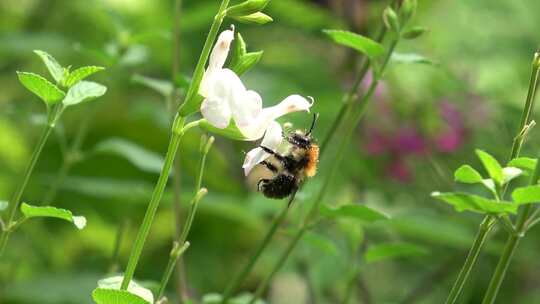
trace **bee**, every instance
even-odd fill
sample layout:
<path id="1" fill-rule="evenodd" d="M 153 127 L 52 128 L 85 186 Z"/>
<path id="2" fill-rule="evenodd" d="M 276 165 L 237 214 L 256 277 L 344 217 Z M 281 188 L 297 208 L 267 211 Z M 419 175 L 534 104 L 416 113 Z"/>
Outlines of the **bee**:
<path id="1" fill-rule="evenodd" d="M 281 199 L 289 196 L 297 191 L 300 185 L 304 182 L 306 178 L 312 177 L 316 174 L 319 156 L 319 147 L 314 141 L 311 135 L 317 119 L 315 114 L 310 129 L 307 131 L 297 130 L 288 134 L 283 136 L 289 145 L 286 153 L 282 154 L 263 146 L 259 146 L 271 156 L 256 166 L 248 178 L 256 183 L 256 190 L 263 193 L 266 197 L 274 199 Z"/>

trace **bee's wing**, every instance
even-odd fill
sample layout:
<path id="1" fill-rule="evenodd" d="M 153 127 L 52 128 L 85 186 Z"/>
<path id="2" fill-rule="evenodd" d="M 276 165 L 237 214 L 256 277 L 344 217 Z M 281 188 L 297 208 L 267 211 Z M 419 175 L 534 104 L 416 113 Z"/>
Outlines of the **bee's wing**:
<path id="1" fill-rule="evenodd" d="M 258 182 L 262 179 L 272 179 L 274 175 L 270 170 L 263 165 L 262 164 L 258 164 L 258 165 L 254 167 L 250 173 L 248 175 L 246 179 L 246 182 L 250 190 L 254 191 L 258 191 L 257 186 Z"/>

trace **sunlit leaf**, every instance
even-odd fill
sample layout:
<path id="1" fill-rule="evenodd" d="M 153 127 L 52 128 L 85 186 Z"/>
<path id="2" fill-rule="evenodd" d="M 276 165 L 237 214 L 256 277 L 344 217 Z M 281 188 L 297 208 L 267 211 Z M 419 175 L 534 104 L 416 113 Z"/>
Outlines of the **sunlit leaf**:
<path id="1" fill-rule="evenodd" d="M 100 304 L 116 304 L 117 302 L 98 302 L 96 299 L 96 290 L 100 299 L 106 300 L 113 299 L 108 296 L 113 295 L 118 296 L 118 299 L 121 301 L 125 299 L 131 299 L 139 301 L 144 301 L 142 302 L 119 302 L 117 304 L 131 303 L 135 304 L 142 303 L 147 303 L 154 304 L 154 297 L 151 291 L 141 286 L 133 280 L 129 283 L 127 290 L 123 293 L 111 292 L 106 291 L 119 291 L 124 276 L 114 276 L 112 277 L 106 278 L 98 281 L 98 288 L 93 292 L 94 300 Z"/>
<path id="2" fill-rule="evenodd" d="M 63 82 L 66 87 L 71 87 L 75 84 L 89 76 L 97 72 L 101 71 L 105 69 L 104 67 L 94 66 L 86 66 L 77 69 L 69 73 L 69 74 Z"/>
<path id="3" fill-rule="evenodd" d="M 64 69 L 53 56 L 43 51 L 39 50 L 34 50 L 34 54 L 35 52 L 42 60 L 53 78 L 57 83 L 61 83 L 64 77 Z"/>
<path id="4" fill-rule="evenodd" d="M 501 166 L 497 160 L 492 156 L 486 152 L 478 149 L 477 148 L 476 153 L 481 162 L 491 178 L 499 185 L 503 184 L 504 179 L 503 174 L 503 170 Z"/>
<path id="5" fill-rule="evenodd" d="M 511 160 L 508 164 L 508 166 L 516 167 L 521 169 L 524 170 L 532 171 L 534 170 L 536 166 L 537 160 L 533 158 L 523 157 L 519 157 L 521 158 L 516 158 Z"/>
<path id="6" fill-rule="evenodd" d="M 503 168 L 503 183 L 505 184 L 518 177 L 522 175 L 523 175 L 524 171 L 518 168 L 514 167 L 507 167 Z"/>
<path id="7" fill-rule="evenodd" d="M 164 161 L 160 154 L 148 150 L 134 143 L 124 139 L 118 138 L 112 138 L 103 141 L 97 144 L 94 149 L 96 152 L 114 154 L 124 158 L 142 171 L 157 173 L 161 172 L 161 169 Z"/>
<path id="8" fill-rule="evenodd" d="M 384 47 L 377 42 L 368 38 L 355 33 L 350 32 L 341 30 L 323 30 L 323 32 L 329 36 L 333 41 L 337 43 L 354 49 L 366 55 L 371 58 L 378 57 L 384 53 Z"/>
<path id="9" fill-rule="evenodd" d="M 404 257 L 409 257 L 422 256 L 428 254 L 428 251 L 424 248 L 413 244 L 405 243 L 389 243 L 385 244 L 382 244 L 370 246 L 367 250 L 364 256 L 367 263 L 371 263 L 395 258 Z"/>
<path id="10" fill-rule="evenodd" d="M 0 201 L 0 211 L 6 210 L 9 204 L 7 201 Z"/>
<path id="11" fill-rule="evenodd" d="M 71 211 L 64 209 L 57 208 L 49 206 L 43 206 L 45 207 L 38 206 L 34 206 L 22 203 L 20 209 L 25 218 L 48 217 L 61 219 L 72 223 L 79 229 L 83 229 L 86 225 L 86 218 L 83 216 L 74 216 Z"/>
<path id="12" fill-rule="evenodd" d="M 57 103 L 65 97 L 65 93 L 56 86 L 41 76 L 33 73 L 23 72 L 17 72 L 18 78 L 19 80 L 26 88 L 39 97 L 48 105 L 53 105 Z"/>
<path id="13" fill-rule="evenodd" d="M 80 81 L 76 84 L 70 88 L 63 102 L 64 106 L 70 106 L 89 101 L 102 96 L 106 93 L 107 89 L 106 87 L 100 84 L 94 82 L 86 81 Z"/>
<path id="14" fill-rule="evenodd" d="M 353 218 L 361 221 L 368 222 L 373 222 L 375 221 L 389 219 L 389 216 L 361 204 L 345 204 L 347 205 L 342 205 L 336 208 L 332 208 L 325 205 L 321 206 L 320 212 L 322 216 L 333 218 L 344 217 Z"/>
<path id="15" fill-rule="evenodd" d="M 532 186 L 523 187 L 517 188 L 515 189 L 512 194 L 512 198 L 514 202 L 519 204 L 536 203 L 540 203 L 540 185 L 534 185 Z"/>
<path id="16" fill-rule="evenodd" d="M 92 296 L 93 300 L 98 304 L 152 304 L 153 302 L 146 301 L 146 300 L 136 295 L 124 290 L 102 288 L 98 288 L 93 291 Z"/>
<path id="17" fill-rule="evenodd" d="M 480 213 L 490 213 L 494 214 L 505 213 L 516 213 L 517 209 L 516 205 L 506 201 L 499 201 L 487 199 L 486 198 L 475 195 L 463 193 L 447 193 L 433 192 L 432 196 L 453 206 L 458 212 L 469 211 Z"/>
<path id="18" fill-rule="evenodd" d="M 170 97 L 172 93 L 174 88 L 170 81 L 160 79 L 152 78 L 146 76 L 135 74 L 132 78 L 133 82 L 141 84 L 155 91 L 165 97 Z"/>
<path id="19" fill-rule="evenodd" d="M 414 53 L 400 53 L 394 52 L 391 57 L 391 60 L 396 63 L 411 64 L 422 64 L 435 65 L 436 63 L 430 59 L 422 55 Z"/>
<path id="20" fill-rule="evenodd" d="M 469 165 L 463 165 L 457 169 L 454 173 L 454 177 L 455 181 L 463 183 L 481 183 L 482 181 L 482 177 L 478 171 L 477 171 Z"/>

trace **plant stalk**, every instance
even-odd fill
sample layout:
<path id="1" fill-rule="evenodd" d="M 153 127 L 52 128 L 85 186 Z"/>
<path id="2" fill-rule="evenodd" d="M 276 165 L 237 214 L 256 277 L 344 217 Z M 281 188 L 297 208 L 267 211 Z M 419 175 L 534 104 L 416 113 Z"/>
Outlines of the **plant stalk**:
<path id="1" fill-rule="evenodd" d="M 200 200 L 207 194 L 207 190 L 202 188 L 202 181 L 206 164 L 207 155 L 214 141 L 213 136 L 207 140 L 201 142 L 201 158 L 199 164 L 198 174 L 196 180 L 196 192 L 190 203 L 190 209 L 181 233 L 177 241 L 175 241 L 166 270 L 162 278 L 158 294 L 158 300 L 162 297 L 169 280 L 178 261 L 189 246 L 189 242 L 187 240 Z"/>
<path id="2" fill-rule="evenodd" d="M 250 258 L 247 264 L 243 268 L 233 279 L 224 291 L 221 303 L 224 304 L 229 300 L 232 295 L 236 292 L 240 285 L 251 271 L 258 260 L 271 241 L 277 230 L 285 220 L 291 203 L 294 199 L 295 195 L 294 193 L 289 199 L 288 203 L 284 205 L 280 212 L 272 221 L 270 228 L 252 256 Z"/>
<path id="3" fill-rule="evenodd" d="M 521 208 L 520 208 L 516 223 L 516 228 L 517 232 L 509 236 L 506 243 L 503 251 L 484 297 L 482 304 L 490 304 L 494 303 L 505 276 L 510 263 L 520 241 L 524 236 L 526 232 L 527 226 L 526 224 L 533 209 L 533 204 L 528 204 Z M 540 177 L 540 161 L 538 161 L 533 174 L 529 183 L 529 185 L 536 185 Z"/>
<path id="4" fill-rule="evenodd" d="M 525 138 L 523 135 L 523 129 L 531 122 L 531 116 L 534 106 L 534 100 L 540 71 L 540 67 L 537 62 L 539 56 L 537 51 L 534 57 L 532 65 L 532 69 L 527 97 L 522 114 L 519 127 L 513 141 L 509 161 L 519 156 Z M 452 304 L 456 303 L 460 295 L 472 269 L 476 263 L 476 259 L 479 255 L 483 247 L 483 245 L 493 225 L 490 225 L 488 229 L 482 233 L 478 233 L 468 254 L 464 264 L 457 278 L 445 303 L 448 304 Z M 494 220 L 493 216 L 488 215 L 484 218 L 483 222 Z M 509 259 L 512 253 L 507 251 L 506 247 L 502 254 L 507 254 Z M 505 188 L 501 196 L 501 200 L 504 196 Z M 475 257 L 471 260 L 469 257 Z"/>
<path id="5" fill-rule="evenodd" d="M 355 113 L 351 113 L 349 128 L 346 131 L 339 145 L 336 156 L 334 159 L 334 163 L 311 207 L 298 230 L 289 244 L 272 269 L 259 285 L 250 303 L 253 304 L 265 291 L 273 277 L 286 261 L 303 236 L 308 230 L 319 211 L 321 204 L 334 177 L 337 172 L 347 144 L 351 138 L 354 131 L 366 112 L 367 106 L 372 96 L 396 46 L 399 41 L 399 37 L 392 41 L 380 67 L 380 72 L 377 77 L 373 80 L 360 102 L 360 107 Z"/>
<path id="6" fill-rule="evenodd" d="M 135 242 L 132 249 L 122 283 L 121 289 L 126 291 L 129 284 L 132 279 L 136 268 L 152 223 L 165 189 L 176 154 L 182 137 L 184 132 L 182 128 L 184 123 L 184 118 L 177 116 L 165 158 L 165 162 L 154 190 L 149 204 Z"/>
<path id="7" fill-rule="evenodd" d="M 155 188 L 132 251 L 128 263 L 121 287 L 122 290 L 127 290 L 129 283 L 132 279 L 146 239 L 163 193 L 177 152 L 182 135 L 189 128 L 189 124 L 184 127 L 185 119 L 178 113 L 172 126 L 173 130 L 165 159 L 165 163 Z M 187 92 L 187 100 L 194 97 L 197 94 L 204 71 L 204 68 L 209 57 L 212 46 L 217 36 L 217 34 L 225 16 L 224 13 L 229 3 L 229 0 L 222 0 L 219 10 L 215 17 L 206 40 L 200 57 L 195 68 L 194 75 Z M 180 105 L 179 111 L 182 110 Z"/>
<path id="8" fill-rule="evenodd" d="M 22 181 L 19 185 L 14 194 L 9 204 L 7 213 L 8 215 L 7 219 L 5 222 L 5 229 L 0 237 L 0 258 L 5 250 L 8 240 L 11 233 L 11 225 L 13 224 L 15 217 L 17 211 L 23 194 L 26 188 L 30 178 L 34 170 L 35 166 L 48 139 L 54 128 L 53 125 L 48 124 L 44 129 L 32 154 L 29 162 L 24 172 Z"/>

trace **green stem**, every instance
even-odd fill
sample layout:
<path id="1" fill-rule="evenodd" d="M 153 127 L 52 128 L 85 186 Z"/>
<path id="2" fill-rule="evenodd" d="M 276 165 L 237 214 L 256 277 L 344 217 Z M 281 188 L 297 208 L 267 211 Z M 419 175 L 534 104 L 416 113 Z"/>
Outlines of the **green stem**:
<path id="1" fill-rule="evenodd" d="M 28 164 L 23 175 L 23 180 L 19 185 L 9 204 L 7 213 L 9 214 L 5 223 L 5 229 L 0 237 L 0 257 L 2 256 L 8 241 L 11 232 L 10 227 L 13 222 L 21 200 L 23 194 L 37 162 L 44 147 L 54 127 L 52 125 L 48 124 L 45 128 L 31 156 L 30 162 Z"/>
<path id="2" fill-rule="evenodd" d="M 224 304 L 228 301 L 231 296 L 236 292 L 240 285 L 251 271 L 258 260 L 269 244 L 278 229 L 286 218 L 288 211 L 290 208 L 290 203 L 294 200 L 295 194 L 293 194 L 289 199 L 288 203 L 284 205 L 280 212 L 272 221 L 270 228 L 252 256 L 250 258 L 248 262 L 238 274 L 237 274 L 226 288 L 223 294 L 223 297 L 221 303 Z"/>
<path id="3" fill-rule="evenodd" d="M 519 127 L 513 141 L 509 161 L 519 156 L 524 141 L 523 130 L 531 121 L 531 117 L 530 117 L 534 107 L 534 99 L 539 76 L 539 70 L 540 66 L 537 63 L 538 53 L 536 53 L 533 61 L 528 93 L 522 114 Z M 456 303 L 460 295 L 472 269 L 481 250 L 482 250 L 483 244 L 493 226 L 491 224 L 488 229 L 482 233 L 478 233 L 469 252 L 464 264 L 452 288 L 449 296 L 446 301 L 446 304 L 451 304 Z M 488 215 L 484 218 L 483 222 L 494 220 L 493 216 Z M 506 247 L 503 254 L 510 255 L 513 253 L 507 252 Z M 502 200 L 506 191 L 505 187 L 501 196 Z M 473 256 L 475 259 L 470 260 Z"/>
<path id="4" fill-rule="evenodd" d="M 161 299 L 170 278 L 174 270 L 176 264 L 178 260 L 182 255 L 186 251 L 190 245 L 190 242 L 185 242 L 181 247 L 179 243 L 174 242 L 176 243 L 171 251 L 168 263 L 160 284 L 158 295 L 157 299 Z"/>
<path id="5" fill-rule="evenodd" d="M 490 304 L 494 303 L 501 285 L 505 277 L 508 268 L 519 243 L 521 238 L 525 235 L 527 226 L 525 226 L 533 209 L 533 204 L 526 204 L 519 212 L 516 222 L 516 227 L 517 233 L 511 234 L 508 238 L 505 246 L 489 285 L 484 297 L 482 304 Z M 540 161 L 539 161 L 528 185 L 536 185 L 540 177 Z"/>
<path id="6" fill-rule="evenodd" d="M 163 194 L 170 172 L 175 157 L 184 131 L 183 127 L 185 119 L 178 115 L 173 126 L 173 130 L 162 170 L 154 190 L 149 204 L 132 250 L 129 259 L 122 283 L 121 288 L 122 290 L 126 290 L 133 277 L 136 268 L 145 242 L 148 235 L 156 212 Z"/>
<path id="7" fill-rule="evenodd" d="M 165 163 L 155 188 L 132 251 L 128 263 L 124 277 L 122 282 L 121 289 L 126 290 L 133 276 L 152 222 L 166 185 L 183 132 L 189 127 L 184 125 L 185 119 L 178 113 L 173 126 L 173 132 L 166 156 Z M 230 0 L 222 0 L 219 10 L 215 17 L 206 40 L 200 57 L 197 63 L 192 80 L 188 89 L 186 101 L 194 97 L 198 91 L 206 63 L 209 57 L 212 46 L 224 18 L 224 13 Z M 182 105 L 178 111 L 181 112 Z"/>
<path id="8" fill-rule="evenodd" d="M 460 271 L 456 280 L 445 303 L 448 304 L 455 303 L 463 289 L 464 285 L 468 278 L 485 242 L 494 223 L 495 222 L 493 217 L 485 217 L 481 224 L 479 229 L 467 256 L 464 264 Z"/>
<path id="9" fill-rule="evenodd" d="M 279 270 L 287 260 L 289 256 L 292 252 L 298 242 L 302 237 L 307 230 L 306 227 L 301 227 L 282 255 L 281 256 L 276 264 L 259 285 L 249 303 L 249 304 L 253 304 L 262 296 L 273 277 Z"/>
<path id="10" fill-rule="evenodd" d="M 207 141 L 202 141 L 201 148 L 201 158 L 199 163 L 198 174 L 196 180 L 196 192 L 190 204 L 190 209 L 186 220 L 183 227 L 182 231 L 171 252 L 170 259 L 162 279 L 158 295 L 158 300 L 162 297 L 166 287 L 178 260 L 182 257 L 183 252 L 186 250 L 190 243 L 186 241 L 196 214 L 198 205 L 202 198 L 207 194 L 207 190 L 202 188 L 202 181 L 206 164 L 207 155 L 214 141 L 214 137 L 210 137 Z M 177 247 L 182 246 L 180 251 Z"/>
<path id="11" fill-rule="evenodd" d="M 361 101 L 359 109 L 356 113 L 351 113 L 351 117 L 349 126 L 339 145 L 337 155 L 333 160 L 334 162 L 315 200 L 303 221 L 300 228 L 296 233 L 286 249 L 275 264 L 271 271 L 259 285 L 250 303 L 253 304 L 262 294 L 266 289 L 273 277 L 286 261 L 305 233 L 311 227 L 311 223 L 317 215 L 325 195 L 333 179 L 339 168 L 339 164 L 343 157 L 346 146 L 352 136 L 356 127 L 363 117 L 369 103 L 370 99 L 374 92 L 396 46 L 399 41 L 399 35 L 390 45 L 385 57 L 382 63 L 377 77 L 373 80 Z"/>

